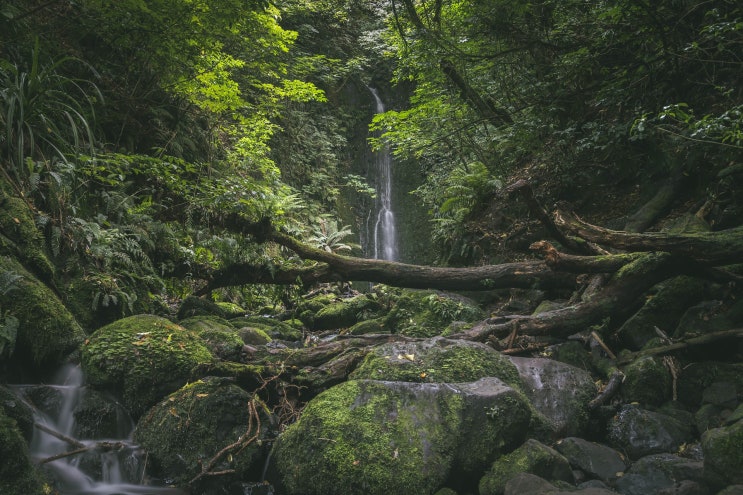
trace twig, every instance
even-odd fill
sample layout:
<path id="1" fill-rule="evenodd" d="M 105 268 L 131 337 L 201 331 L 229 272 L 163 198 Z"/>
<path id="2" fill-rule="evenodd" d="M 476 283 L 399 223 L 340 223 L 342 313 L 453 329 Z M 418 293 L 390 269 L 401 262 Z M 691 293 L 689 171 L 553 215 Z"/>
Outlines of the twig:
<path id="1" fill-rule="evenodd" d="M 617 360 L 616 356 L 608 347 L 603 341 L 597 333 L 596 331 L 592 331 L 591 333 L 591 337 L 597 342 L 606 353 L 611 360 Z"/>
<path id="2" fill-rule="evenodd" d="M 214 476 L 234 473 L 235 471 L 230 469 L 219 471 L 211 471 L 214 467 L 221 459 L 225 455 L 235 450 L 239 451 L 256 440 L 259 437 L 261 430 L 260 416 L 256 409 L 254 402 L 255 398 L 248 402 L 249 416 L 249 421 L 247 429 L 245 433 L 239 437 L 237 441 L 225 447 L 215 454 L 206 464 L 202 466 L 202 471 L 187 483 L 191 485 L 203 477 L 208 476 Z M 253 435 L 253 429 L 254 420 L 258 424 Z"/>
<path id="3" fill-rule="evenodd" d="M 39 461 L 39 464 L 45 464 L 50 462 L 82 453 L 86 452 L 95 448 L 91 446 L 89 447 L 80 448 L 75 450 L 62 453 L 52 456 L 45 458 Z"/>

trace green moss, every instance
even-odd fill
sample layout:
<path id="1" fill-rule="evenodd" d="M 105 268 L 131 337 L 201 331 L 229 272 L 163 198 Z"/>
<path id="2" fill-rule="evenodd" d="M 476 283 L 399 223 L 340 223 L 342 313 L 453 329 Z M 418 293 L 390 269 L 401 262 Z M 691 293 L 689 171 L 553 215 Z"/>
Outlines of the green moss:
<path id="1" fill-rule="evenodd" d="M 245 309 L 244 309 L 237 304 L 230 302 L 216 302 L 217 306 L 223 311 L 227 318 L 237 317 L 246 313 Z"/>
<path id="2" fill-rule="evenodd" d="M 181 487 L 201 472 L 201 466 L 213 458 L 217 452 L 234 442 L 247 431 L 249 420 L 248 402 L 252 397 L 241 388 L 217 378 L 210 378 L 186 385 L 152 408 L 138 423 L 135 432 L 135 439 L 147 450 L 150 461 L 160 475 L 172 478 Z M 235 470 L 235 474 L 227 477 L 212 477 L 209 481 L 212 487 L 236 479 L 246 478 L 258 459 L 259 447 L 256 442 L 243 449 L 235 449 L 230 456 L 225 455 L 214 467 L 214 471 Z"/>
<path id="3" fill-rule="evenodd" d="M 493 349 L 481 344 L 461 341 L 452 341 L 440 338 L 435 338 L 428 341 L 410 344 L 391 343 L 376 347 L 369 353 L 358 367 L 349 376 L 354 379 L 369 379 L 416 382 L 441 382 L 450 383 L 474 381 L 485 376 L 496 377 L 513 386 L 520 384 L 518 372 L 508 359 Z"/>
<path id="4" fill-rule="evenodd" d="M 5 415 L 4 411 L 0 407 L 0 459 L 0 492 L 4 495 L 41 495 L 50 492 L 49 488 L 45 486 L 40 475 L 36 470 L 29 456 L 26 442 L 16 426 L 16 422 Z"/>
<path id="5" fill-rule="evenodd" d="M 179 325 L 189 330 L 198 331 L 210 329 L 231 330 L 235 328 L 229 321 L 221 317 L 214 315 L 201 315 L 199 316 L 193 316 L 182 320 L 178 322 Z"/>
<path id="6" fill-rule="evenodd" d="M 212 361 L 212 354 L 197 334 L 160 317 L 149 315 L 140 315 L 119 320 L 96 331 L 83 348 L 82 364 L 89 382 L 94 385 L 110 386 L 121 393 L 123 402 L 135 417 L 163 397 L 184 384 L 197 364 Z"/>
<path id="7" fill-rule="evenodd" d="M 393 332 L 415 337 L 430 337 L 442 334 L 452 322 L 457 321 L 471 322 L 480 320 L 484 318 L 484 313 L 475 303 L 461 296 L 436 291 L 424 290 L 405 290 L 397 289 L 390 291 L 395 302 L 394 307 L 388 314 L 385 326 L 393 330 Z"/>
<path id="8" fill-rule="evenodd" d="M 356 323 L 352 327 L 348 329 L 348 334 L 353 335 L 378 334 L 381 333 L 389 333 L 389 330 L 385 328 L 383 319 L 379 318 L 377 319 L 367 320 Z"/>
<path id="9" fill-rule="evenodd" d="M 553 449 L 531 438 L 519 448 L 495 461 L 486 475 L 479 481 L 479 495 L 500 495 L 504 493 L 506 483 L 518 473 L 530 473 L 551 481 L 573 481 L 573 475 L 569 463 L 563 456 Z"/>
<path id="10" fill-rule="evenodd" d="M 41 282 L 17 262 L 7 257 L 0 257 L 0 272 L 10 271 L 24 277 L 15 283 L 15 288 L 5 294 L 0 294 L 0 307 L 19 320 L 14 360 L 21 368 L 53 368 L 60 364 L 63 359 L 78 348 L 85 338 L 85 334 L 80 326 L 53 291 Z"/>
<path id="11" fill-rule="evenodd" d="M 296 320 L 291 320 L 291 322 L 286 322 L 271 318 L 260 316 L 238 317 L 230 320 L 230 322 L 234 327 L 239 328 L 248 327 L 261 329 L 272 338 L 275 339 L 290 341 L 297 341 L 302 339 L 302 326 L 300 321 L 299 326 L 296 325 Z"/>
<path id="12" fill-rule="evenodd" d="M 24 201 L 18 198 L 7 196 L 0 191 L 0 255 L 8 255 L 16 258 L 40 279 L 46 283 L 51 283 L 54 276 L 54 268 L 44 251 L 44 240 L 43 236 L 36 226 L 32 213 Z"/>
<path id="13" fill-rule="evenodd" d="M 246 344 L 253 345 L 264 345 L 272 341 L 272 338 L 265 331 L 260 328 L 254 327 L 245 327 L 238 330 L 238 334 L 242 342 Z"/>
<path id="14" fill-rule="evenodd" d="M 348 381 L 332 388 L 318 396 L 309 403 L 298 423 L 289 427 L 281 436 L 274 450 L 274 461 L 285 469 L 279 483 L 287 494 L 348 494 L 431 493 L 445 480 L 454 447 L 452 432 L 457 430 L 462 404 L 462 397 L 451 393 L 445 401 L 430 393 L 427 399 L 418 397 L 415 402 L 419 407 L 411 407 L 411 397 L 403 390 L 397 390 L 385 383 Z"/>
<path id="15" fill-rule="evenodd" d="M 730 426 L 709 430 L 702 435 L 702 447 L 704 454 L 704 468 L 720 476 L 730 484 L 736 484 L 743 483 L 743 439 L 743 421 L 739 421 Z"/>
<path id="16" fill-rule="evenodd" d="M 652 357 L 646 357 L 634 361 L 624 368 L 625 378 L 622 384 L 622 395 L 625 401 L 657 406 L 670 399 L 672 390 L 672 377 L 670 372 L 660 360 Z"/>

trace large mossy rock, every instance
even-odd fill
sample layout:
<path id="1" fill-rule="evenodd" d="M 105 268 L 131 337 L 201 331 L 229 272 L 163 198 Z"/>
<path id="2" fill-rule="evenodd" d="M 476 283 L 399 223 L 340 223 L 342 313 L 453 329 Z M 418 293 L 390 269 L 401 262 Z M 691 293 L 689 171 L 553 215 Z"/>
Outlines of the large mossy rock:
<path id="1" fill-rule="evenodd" d="M 378 317 L 381 306 L 372 293 L 348 298 L 342 298 L 334 295 L 324 294 L 302 302 L 298 307 L 297 312 L 301 321 L 312 330 L 325 330 L 347 328 L 360 321 Z"/>
<path id="2" fill-rule="evenodd" d="M 393 333 L 416 337 L 431 337 L 446 334 L 448 327 L 455 322 L 474 322 L 484 319 L 485 314 L 475 302 L 458 294 L 430 290 L 390 289 L 390 293 L 393 294 L 394 306 L 387 316 L 385 323 L 386 327 L 392 329 Z"/>
<path id="3" fill-rule="evenodd" d="M 173 480 L 178 486 L 184 486 L 202 472 L 202 466 L 206 465 L 224 448 L 235 443 L 243 435 L 247 433 L 250 422 L 250 411 L 248 407 L 251 395 L 239 387 L 221 378 L 209 377 L 182 387 L 152 408 L 141 417 L 136 427 L 134 437 L 147 451 L 153 471 L 156 475 Z M 212 471 L 233 470 L 231 474 L 224 476 L 206 476 L 207 483 L 194 485 L 192 493 L 231 493 L 224 488 L 247 479 L 258 479 L 261 467 L 259 442 L 255 441 L 240 448 L 236 447 L 223 455 L 212 467 Z M 253 421 L 253 427 L 257 428 L 258 422 Z M 247 439 L 257 432 L 251 431 Z M 269 422 L 263 418 L 262 425 Z"/>
<path id="4" fill-rule="evenodd" d="M 28 373 L 35 374 L 56 369 L 72 352 L 76 351 L 85 339 L 85 333 L 73 316 L 66 308 L 54 292 L 20 264 L 11 258 L 0 256 L 0 273 L 8 271 L 20 276 L 11 290 L 4 294 L 0 293 L 0 307 L 18 320 L 17 332 L 12 360 L 13 367 L 24 379 Z"/>
<path id="5" fill-rule="evenodd" d="M 483 469 L 496 458 L 522 442 L 530 419 L 529 405 L 520 394 L 496 378 L 486 378 L 476 382 L 461 384 L 445 384 L 352 380 L 333 387 L 310 401 L 298 422 L 289 427 L 278 439 L 273 450 L 274 481 L 283 495 L 342 494 L 346 495 L 407 493 L 432 494 L 449 479 L 464 480 L 475 483 L 472 474 Z"/>
<path id="6" fill-rule="evenodd" d="M 349 376 L 354 379 L 365 379 L 412 382 L 432 382 L 445 383 L 474 381 L 484 377 L 496 377 L 511 385 L 519 385 L 519 373 L 509 359 L 491 347 L 480 343 L 435 337 L 427 340 L 406 342 L 392 342 L 376 346 Z"/>
<path id="7" fill-rule="evenodd" d="M 193 369 L 200 363 L 213 361 L 212 354 L 197 334 L 158 316 L 140 315 L 122 319 L 103 327 L 92 334 L 82 353 L 82 364 L 88 381 L 91 385 L 106 387 L 120 394 L 124 404 L 135 418 L 166 395 L 178 389 L 186 383 Z"/>
<path id="8" fill-rule="evenodd" d="M 18 198 L 7 196 L 0 190 L 0 256 L 9 256 L 17 259 L 40 279 L 46 283 L 50 283 L 53 279 L 54 268 L 44 251 L 44 239 L 42 234 L 38 229 L 31 211 L 25 202 Z"/>
<path id="9" fill-rule="evenodd" d="M 0 460 L 0 492 L 4 495 L 40 495 L 52 492 L 44 484 L 40 475 L 34 466 L 29 456 L 26 441 L 16 425 L 14 420 L 5 415 L 3 408 L 0 408 Z"/>
<path id="10" fill-rule="evenodd" d="M 243 351 L 244 343 L 237 330 L 227 321 L 219 317 L 213 316 L 196 316 L 185 319 L 179 322 L 180 325 L 187 329 L 195 332 L 204 342 L 214 356 L 222 360 L 239 362 L 243 360 Z"/>
<path id="11" fill-rule="evenodd" d="M 567 459 L 554 449 L 533 439 L 529 440 L 512 452 L 496 460 L 492 465 L 490 469 L 479 482 L 479 495 L 502 495 L 508 481 L 519 473 L 530 473 L 551 481 L 561 481 L 573 483 L 574 479 L 572 470 Z"/>

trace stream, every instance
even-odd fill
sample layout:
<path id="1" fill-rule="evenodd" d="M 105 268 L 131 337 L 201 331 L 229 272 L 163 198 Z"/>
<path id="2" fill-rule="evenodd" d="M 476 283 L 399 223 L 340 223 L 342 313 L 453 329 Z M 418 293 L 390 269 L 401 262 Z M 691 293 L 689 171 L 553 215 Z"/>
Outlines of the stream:
<path id="1" fill-rule="evenodd" d="M 84 377 L 79 365 L 67 365 L 59 371 L 50 384 L 38 385 L 15 385 L 11 387 L 34 411 L 35 426 L 29 450 L 33 459 L 43 465 L 60 495 L 183 495 L 182 491 L 173 488 L 151 485 L 154 481 L 146 477 L 146 456 L 138 446 L 131 441 L 134 423 L 126 412 L 115 400 L 97 392 L 89 391 L 84 384 Z M 80 424 L 77 419 L 78 415 L 85 416 L 85 424 Z"/>

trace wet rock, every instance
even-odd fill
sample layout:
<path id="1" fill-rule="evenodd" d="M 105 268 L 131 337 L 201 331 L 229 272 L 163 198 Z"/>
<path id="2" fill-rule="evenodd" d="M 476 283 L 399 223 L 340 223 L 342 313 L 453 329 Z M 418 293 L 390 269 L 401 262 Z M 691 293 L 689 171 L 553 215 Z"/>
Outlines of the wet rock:
<path id="1" fill-rule="evenodd" d="M 635 360 L 624 368 L 625 378 L 622 384 L 622 397 L 627 402 L 636 402 L 644 405 L 659 406 L 671 398 L 672 390 L 672 376 L 668 368 L 658 359 L 651 357 L 646 357 Z"/>
<path id="2" fill-rule="evenodd" d="M 704 475 L 703 462 L 684 458 L 671 454 L 665 453 L 646 456 L 636 461 L 625 475 L 616 482 L 616 490 L 623 495 L 645 495 L 653 493 L 676 493 L 682 489 L 685 493 L 702 495 L 708 493 Z"/>
<path id="3" fill-rule="evenodd" d="M 435 337 L 430 339 L 414 342 L 393 342 L 376 346 L 350 375 L 351 379 L 366 379 L 417 382 L 434 382 L 445 383 L 474 381 L 487 376 L 496 377 L 511 385 L 519 385 L 519 376 L 516 368 L 509 359 L 491 347 L 481 343 Z"/>
<path id="4" fill-rule="evenodd" d="M 563 490 L 543 479 L 530 473 L 519 473 L 506 483 L 504 495 L 540 495 L 544 494 L 559 495 L 615 495 L 615 492 L 603 487 L 597 486 L 587 486 L 576 489 L 570 488 Z"/>
<path id="5" fill-rule="evenodd" d="M 474 483 L 478 480 L 467 474 L 484 468 L 497 457 L 522 442 L 530 416 L 528 403 L 514 390 L 496 378 L 485 378 L 476 382 L 459 384 L 419 383 L 361 380 L 346 381 L 320 394 L 309 402 L 298 422 L 290 426 L 277 440 L 272 455 L 274 472 L 270 478 L 281 494 L 350 494 L 431 493 L 446 483 L 447 479 Z"/>
<path id="6" fill-rule="evenodd" d="M 623 475 L 627 465 L 622 455 L 617 451 L 606 446 L 575 437 L 568 437 L 556 443 L 556 450 L 562 454 L 570 463 L 574 467 L 580 470 L 590 478 L 597 478 L 606 482 L 615 480 Z"/>
<path id="7" fill-rule="evenodd" d="M 684 423 L 671 416 L 642 409 L 634 405 L 625 405 L 610 421 L 608 427 L 608 438 L 611 445 L 626 452 L 633 460 L 650 454 L 675 451 L 683 444 L 692 439 L 692 424 Z"/>
<path id="8" fill-rule="evenodd" d="M 121 395 L 122 402 L 133 416 L 137 417 L 163 397 L 184 385 L 190 377 L 192 369 L 200 363 L 213 361 L 212 354 L 195 332 L 190 331 L 163 318 L 150 315 L 140 315 L 126 318 L 105 326 L 92 334 L 82 351 L 82 365 L 89 384 L 110 389 Z"/>
<path id="9" fill-rule="evenodd" d="M 210 377 L 187 385 L 172 394 L 147 412 L 138 422 L 133 436 L 148 452 L 151 466 L 155 475 L 174 480 L 177 485 L 183 486 L 203 471 L 201 466 L 206 466 L 221 450 L 237 442 L 248 430 L 248 426 L 258 424 L 254 417 L 251 424 L 249 405 L 252 396 L 227 380 Z M 244 448 L 233 448 L 218 458 L 210 470 L 214 472 L 232 470 L 233 474 L 207 477 L 210 493 L 228 493 L 224 487 L 240 483 L 241 479 L 250 479 L 249 475 L 262 465 L 259 442 L 245 443 Z M 260 424 L 265 428 L 269 423 L 264 416 Z M 197 483 L 195 493 L 205 492 Z M 246 438 L 260 433 L 252 429 Z"/>
<path id="10" fill-rule="evenodd" d="M 743 483 L 743 419 L 731 425 L 706 431 L 702 437 L 702 446 L 704 453 L 704 467 L 712 474 L 717 475 L 730 484 Z"/>
<path id="11" fill-rule="evenodd" d="M 548 419 L 552 436 L 580 435 L 589 420 L 588 403 L 596 396 L 597 390 L 592 378 L 589 373 L 584 370 L 559 362 L 542 358 L 533 358 L 511 357 L 511 361 L 516 367 L 520 376 L 523 390 L 538 412 Z"/>
<path id="12" fill-rule="evenodd" d="M 551 481 L 558 481 L 573 482 L 574 478 L 568 460 L 557 451 L 533 439 L 529 439 L 521 446 L 512 452 L 496 460 L 492 465 L 490 469 L 479 482 L 479 495 L 502 495 L 509 480 L 519 473 L 530 473 Z"/>

